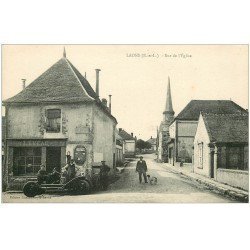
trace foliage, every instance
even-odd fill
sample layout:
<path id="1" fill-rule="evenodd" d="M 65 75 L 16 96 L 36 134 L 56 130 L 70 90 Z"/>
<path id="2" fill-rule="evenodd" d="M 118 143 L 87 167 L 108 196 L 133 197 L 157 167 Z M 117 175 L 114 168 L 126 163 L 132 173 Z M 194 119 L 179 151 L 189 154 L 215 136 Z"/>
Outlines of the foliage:
<path id="1" fill-rule="evenodd" d="M 146 149 L 150 149 L 151 148 L 151 144 L 148 142 L 143 141 L 143 140 L 140 139 L 136 141 L 136 148 L 138 148 L 140 150 Z"/>

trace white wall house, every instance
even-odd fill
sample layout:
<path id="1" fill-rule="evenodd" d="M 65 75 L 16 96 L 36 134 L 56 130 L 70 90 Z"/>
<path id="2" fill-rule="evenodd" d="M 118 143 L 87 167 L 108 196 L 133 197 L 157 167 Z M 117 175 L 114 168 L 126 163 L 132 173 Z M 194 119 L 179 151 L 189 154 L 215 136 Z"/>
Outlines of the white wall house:
<path id="1" fill-rule="evenodd" d="M 236 187 L 248 190 L 249 186 L 248 159 L 248 114 L 209 114 L 201 113 L 199 118 L 198 125 L 194 141 L 194 172 L 214 179 L 214 180 Z"/>

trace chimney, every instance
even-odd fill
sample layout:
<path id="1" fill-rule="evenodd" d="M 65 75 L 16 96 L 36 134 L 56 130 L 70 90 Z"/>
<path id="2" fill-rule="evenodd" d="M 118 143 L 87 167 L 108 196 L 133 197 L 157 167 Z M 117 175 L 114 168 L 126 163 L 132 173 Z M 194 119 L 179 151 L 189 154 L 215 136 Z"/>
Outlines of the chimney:
<path id="1" fill-rule="evenodd" d="M 109 108 L 111 114 L 111 96 L 113 95 L 109 95 Z"/>
<path id="2" fill-rule="evenodd" d="M 102 97 L 102 101 L 101 99 L 103 105 L 106 107 L 107 107 L 107 99 L 103 98 Z"/>
<path id="3" fill-rule="evenodd" d="M 122 130 L 122 128 L 119 128 L 119 132 L 123 131 Z"/>
<path id="4" fill-rule="evenodd" d="M 26 85 L 26 79 L 21 79 L 22 81 L 23 87 L 23 91 L 25 89 Z"/>
<path id="5" fill-rule="evenodd" d="M 133 137 L 133 133 L 131 133 L 132 138 Z"/>
<path id="6" fill-rule="evenodd" d="M 96 70 L 96 94 L 99 98 L 99 72 L 102 70 L 98 69 L 94 69 Z"/>

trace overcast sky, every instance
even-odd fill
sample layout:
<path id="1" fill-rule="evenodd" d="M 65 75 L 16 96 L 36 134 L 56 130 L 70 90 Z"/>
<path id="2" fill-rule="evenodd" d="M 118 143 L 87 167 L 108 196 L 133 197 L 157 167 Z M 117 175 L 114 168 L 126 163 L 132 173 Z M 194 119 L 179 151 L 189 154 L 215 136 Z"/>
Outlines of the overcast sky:
<path id="1" fill-rule="evenodd" d="M 161 123 L 166 97 L 168 77 L 170 76 L 173 106 L 176 115 L 193 99 L 231 99 L 244 108 L 248 108 L 248 46 L 242 45 L 157 45 L 65 45 L 67 57 L 76 68 L 83 74 L 87 73 L 87 78 L 95 91 L 95 68 L 101 69 L 100 76 L 100 97 L 108 99 L 108 95 L 112 94 L 112 112 L 118 121 L 118 126 L 129 132 L 133 132 L 136 136 L 145 140 L 156 136 L 156 128 Z M 28 85 L 63 56 L 63 45 L 4 45 L 2 49 L 2 99 L 9 98 L 22 90 L 21 78 L 26 78 Z"/>

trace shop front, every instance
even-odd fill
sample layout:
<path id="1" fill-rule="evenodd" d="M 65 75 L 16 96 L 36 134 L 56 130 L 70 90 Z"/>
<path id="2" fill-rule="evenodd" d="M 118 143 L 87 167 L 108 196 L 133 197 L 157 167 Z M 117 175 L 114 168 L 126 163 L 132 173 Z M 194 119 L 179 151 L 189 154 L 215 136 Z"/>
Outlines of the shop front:
<path id="1" fill-rule="evenodd" d="M 7 142 L 7 166 L 5 176 L 7 176 L 8 189 L 15 189 L 19 190 L 26 181 L 36 178 L 37 173 L 39 170 L 41 165 L 45 165 L 48 173 L 52 171 L 55 167 L 59 172 L 66 163 L 66 139 L 26 139 L 8 139 Z"/>

